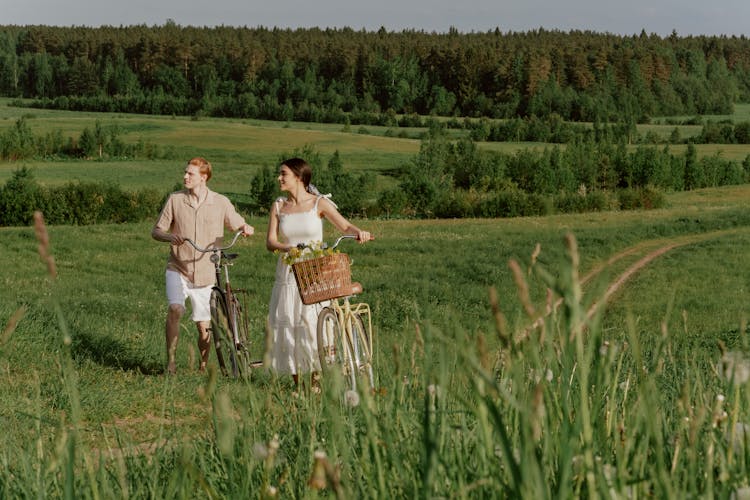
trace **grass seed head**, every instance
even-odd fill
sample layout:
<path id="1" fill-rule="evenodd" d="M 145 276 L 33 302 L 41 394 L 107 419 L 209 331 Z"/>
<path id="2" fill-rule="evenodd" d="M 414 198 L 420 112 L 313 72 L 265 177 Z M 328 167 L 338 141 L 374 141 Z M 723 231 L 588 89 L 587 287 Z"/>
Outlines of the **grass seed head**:
<path id="1" fill-rule="evenodd" d="M 39 243 L 38 248 L 38 252 L 42 261 L 46 264 L 48 273 L 54 280 L 57 276 L 57 272 L 55 263 L 50 251 L 49 238 L 42 212 L 36 210 L 33 217 L 34 219 L 34 227 L 37 239 Z"/>

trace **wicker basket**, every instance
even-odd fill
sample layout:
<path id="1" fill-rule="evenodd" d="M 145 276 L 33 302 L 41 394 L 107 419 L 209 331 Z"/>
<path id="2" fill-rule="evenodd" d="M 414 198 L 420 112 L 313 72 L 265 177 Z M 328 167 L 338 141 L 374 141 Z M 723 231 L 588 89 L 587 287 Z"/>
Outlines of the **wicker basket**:
<path id="1" fill-rule="evenodd" d="M 292 267 L 303 304 L 307 305 L 348 295 L 351 291 L 351 284 L 350 261 L 348 255 L 341 253 L 336 253 L 329 255 L 305 260 L 294 263 Z"/>

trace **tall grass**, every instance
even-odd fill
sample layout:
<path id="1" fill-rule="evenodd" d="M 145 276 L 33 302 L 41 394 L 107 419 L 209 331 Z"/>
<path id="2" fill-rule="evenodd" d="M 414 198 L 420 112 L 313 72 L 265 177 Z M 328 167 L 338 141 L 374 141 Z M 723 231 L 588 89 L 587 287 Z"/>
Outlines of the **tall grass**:
<path id="1" fill-rule="evenodd" d="M 335 497 L 339 498 L 492 497 L 558 498 L 585 497 L 674 498 L 747 494 L 749 454 L 747 444 L 750 365 L 745 324 L 740 324 L 735 345 L 689 353 L 678 347 L 679 326 L 664 322 L 658 335 L 644 341 L 634 321 L 604 330 L 600 294 L 584 293 L 578 240 L 569 232 L 555 257 L 536 254 L 511 261 L 511 268 L 522 319 L 507 319 L 507 299 L 492 290 L 483 300 L 491 329 L 468 329 L 449 315 L 423 315 L 394 328 L 396 337 L 412 340 L 379 346 L 378 387 L 373 393 L 361 387 L 357 398 L 344 398 L 341 379 L 326 379 L 323 394 L 294 393 L 287 382 L 259 370 L 248 383 L 225 383 L 212 369 L 206 378 L 156 377 L 161 413 L 139 417 L 158 421 L 159 432 L 141 443 L 116 427 L 96 430 L 103 437 L 95 444 L 83 439 L 93 424 L 80 412 L 85 389 L 72 353 L 68 324 L 75 312 L 62 308 L 57 267 L 41 221 L 36 222 L 40 256 L 49 273 L 44 285 L 59 336 L 46 350 L 60 375 L 54 389 L 60 392 L 54 418 L 45 409 L 45 386 L 33 372 L 27 375 L 29 439 L 0 448 L 0 493 L 1 497 L 132 498 Z M 196 388 L 191 415 L 182 412 L 181 383 Z M 11 320 L 4 330 L 1 357 L 18 331 Z M 15 320 L 25 321 L 30 313 L 20 307 Z M 185 425 L 191 418 L 199 421 L 198 427 Z"/>

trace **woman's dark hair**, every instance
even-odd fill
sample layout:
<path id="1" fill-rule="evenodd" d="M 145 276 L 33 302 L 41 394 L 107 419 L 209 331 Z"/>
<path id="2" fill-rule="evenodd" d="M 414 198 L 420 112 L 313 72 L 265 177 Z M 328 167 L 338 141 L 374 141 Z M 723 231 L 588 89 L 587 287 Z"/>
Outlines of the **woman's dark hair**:
<path id="1" fill-rule="evenodd" d="M 302 180 L 303 184 L 307 189 L 310 184 L 312 173 L 312 168 L 306 161 L 300 158 L 291 158 L 282 162 L 281 165 L 286 165 L 296 176 Z"/>

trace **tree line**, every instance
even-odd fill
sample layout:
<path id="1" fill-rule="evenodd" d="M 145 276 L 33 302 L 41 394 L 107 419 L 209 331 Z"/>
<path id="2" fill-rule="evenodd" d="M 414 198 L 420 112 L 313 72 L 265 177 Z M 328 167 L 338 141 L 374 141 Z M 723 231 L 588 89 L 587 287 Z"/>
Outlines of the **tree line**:
<path id="1" fill-rule="evenodd" d="M 63 109 L 243 117 L 304 121 L 399 125 L 399 116 L 418 115 L 506 118 L 556 115 L 571 121 L 645 121 L 655 115 L 729 114 L 734 102 L 750 100 L 750 40 L 743 36 L 659 36 L 645 33 L 629 36 L 584 31 L 470 32 L 374 31 L 343 29 L 277 29 L 237 27 L 188 27 L 169 22 L 161 26 L 80 27 L 0 26 L 0 95 L 38 99 L 36 104 Z"/>
<path id="2" fill-rule="evenodd" d="M 527 149 L 511 154 L 480 150 L 470 138 L 450 140 L 444 125 L 433 122 L 418 154 L 394 172 L 396 187 L 376 192 L 373 178 L 365 173 L 354 173 L 344 168 L 344 161 L 337 151 L 327 161 L 311 146 L 278 157 L 303 156 L 313 165 L 315 175 L 313 181 L 323 193 L 331 193 L 340 210 L 347 215 L 390 218 L 506 217 L 661 207 L 665 200 L 663 193 L 750 182 L 750 155 L 740 162 L 723 159 L 720 155 L 698 158 L 695 146 L 690 142 L 683 154 L 672 153 L 668 146 L 640 145 L 631 150 L 625 144 L 591 140 L 574 142 L 563 147 L 554 145 L 541 151 Z M 127 191 L 109 183 L 73 182 L 60 186 L 45 186 L 38 183 L 29 169 L 22 166 L 0 190 L 0 225 L 28 225 L 35 210 L 42 210 L 50 224 L 88 224 L 108 222 L 132 222 L 155 217 L 166 196 L 154 190 Z M 266 212 L 279 193 L 274 166 L 265 165 L 251 178 L 245 193 L 226 193 L 242 210 L 257 214 Z"/>
<path id="3" fill-rule="evenodd" d="M 471 139 L 449 140 L 445 126 L 434 121 L 427 136 L 421 143 L 420 152 L 395 172 L 396 187 L 373 194 L 371 180 L 365 175 L 357 176 L 341 168 L 341 159 L 336 152 L 327 163 L 312 148 L 296 153 L 310 159 L 315 175 L 313 182 L 324 192 L 331 192 L 342 213 L 375 217 L 442 218 L 478 217 L 501 217 L 660 207 L 665 202 L 664 193 L 750 182 L 750 154 L 741 162 L 724 159 L 720 155 L 698 158 L 696 147 L 690 142 L 682 155 L 672 152 L 668 146 L 639 145 L 632 150 L 623 142 L 597 141 L 591 138 L 562 146 L 554 145 L 539 151 L 524 149 L 512 154 L 480 150 Z M 272 168 L 266 166 L 251 181 L 249 202 L 244 206 L 253 211 L 265 211 L 277 195 Z"/>

